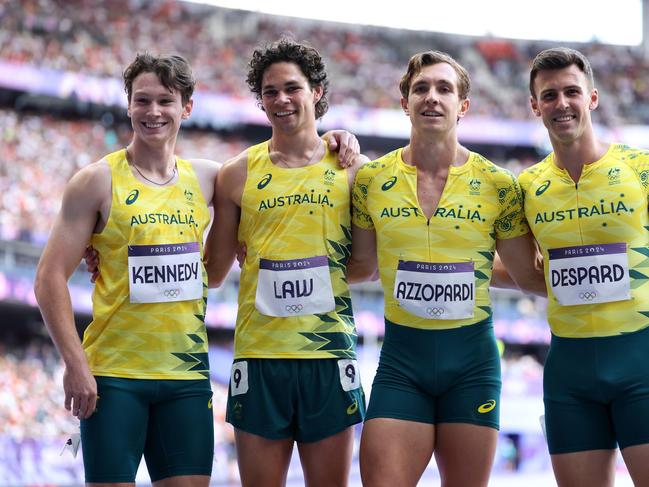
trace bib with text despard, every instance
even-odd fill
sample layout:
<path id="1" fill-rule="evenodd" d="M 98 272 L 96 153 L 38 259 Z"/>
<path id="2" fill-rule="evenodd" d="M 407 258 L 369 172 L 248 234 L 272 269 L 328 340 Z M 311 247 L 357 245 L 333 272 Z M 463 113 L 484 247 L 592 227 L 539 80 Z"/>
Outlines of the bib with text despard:
<path id="1" fill-rule="evenodd" d="M 472 318 L 474 314 L 475 298 L 474 262 L 444 263 L 435 263 L 411 261 L 399 261 L 395 281 L 394 296 L 403 309 L 416 316 L 427 319 L 450 320 Z"/>
<path id="2" fill-rule="evenodd" d="M 128 245 L 128 252 L 129 290 L 131 303 L 149 303 L 182 301 L 198 299 L 202 298 L 203 290 L 202 266 L 199 242 L 194 242 L 178 244 L 143 245 Z"/>
<path id="3" fill-rule="evenodd" d="M 298 316 L 331 312 L 335 309 L 335 304 L 327 256 L 317 256 L 300 259 L 280 260 L 260 259 L 255 305 L 257 310 L 266 316 L 283 317 Z"/>
<path id="4" fill-rule="evenodd" d="M 559 303 L 564 306 L 573 305 L 601 303 L 627 300 L 631 299 L 629 270 L 626 243 L 611 243 L 566 247 L 549 250 L 549 281 L 554 295 Z"/>

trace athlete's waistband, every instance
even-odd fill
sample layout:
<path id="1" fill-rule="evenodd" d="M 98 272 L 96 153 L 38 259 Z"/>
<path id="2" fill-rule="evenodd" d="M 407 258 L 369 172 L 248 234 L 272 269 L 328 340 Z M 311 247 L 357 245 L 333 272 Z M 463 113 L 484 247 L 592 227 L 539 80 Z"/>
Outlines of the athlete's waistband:
<path id="1" fill-rule="evenodd" d="M 424 334 L 428 334 L 432 333 L 453 335 L 451 334 L 462 334 L 468 329 L 474 330 L 478 329 L 493 329 L 493 318 L 489 316 L 489 318 L 467 325 L 451 328 L 429 329 L 420 328 L 394 322 L 385 318 L 385 329 L 387 334 L 389 328 L 394 330 L 403 331 L 403 329 L 411 330 L 414 332 L 420 332 Z"/>

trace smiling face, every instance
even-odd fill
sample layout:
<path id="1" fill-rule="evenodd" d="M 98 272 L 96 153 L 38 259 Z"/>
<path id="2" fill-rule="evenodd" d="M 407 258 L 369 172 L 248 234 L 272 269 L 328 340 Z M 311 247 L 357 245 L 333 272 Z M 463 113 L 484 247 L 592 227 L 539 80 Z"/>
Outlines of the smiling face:
<path id="1" fill-rule="evenodd" d="M 163 85 L 155 73 L 145 72 L 136 77 L 133 82 L 131 98 L 128 107 L 128 115 L 131 119 L 132 126 L 136 136 L 143 141 L 155 145 L 173 140 L 177 137 L 181 120 L 188 118 L 191 112 L 193 102 L 190 100 L 183 105 L 180 92 L 174 89 L 170 90 Z"/>
<path id="2" fill-rule="evenodd" d="M 422 67 L 412 78 L 407 98 L 402 98 L 401 103 L 403 110 L 409 117 L 414 129 L 429 130 L 444 132 L 455 130 L 458 120 L 465 115 L 469 107 L 469 100 L 460 98 L 457 73 L 449 63 L 442 62 Z"/>
<path id="3" fill-rule="evenodd" d="M 292 133 L 304 128 L 315 128 L 316 115 L 315 106 L 322 95 L 322 87 L 318 85 L 312 88 L 297 64 L 288 62 L 278 62 L 269 66 L 263 74 L 261 86 L 261 102 L 264 110 L 273 128 L 285 132 Z"/>
<path id="4" fill-rule="evenodd" d="M 598 106 L 598 92 L 589 82 L 587 76 L 574 64 L 573 64 L 565 68 L 539 71 L 534 81 L 534 94 L 530 99 L 533 112 L 536 116 L 541 117 L 553 143 L 569 144 L 577 140 L 585 134 L 592 132 L 592 121 L 590 112 Z"/>

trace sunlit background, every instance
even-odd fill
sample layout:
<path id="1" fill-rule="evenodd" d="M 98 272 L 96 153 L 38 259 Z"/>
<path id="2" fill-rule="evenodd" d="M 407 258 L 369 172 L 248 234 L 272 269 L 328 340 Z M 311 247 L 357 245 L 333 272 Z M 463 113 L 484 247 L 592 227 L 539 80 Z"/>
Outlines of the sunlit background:
<path id="1" fill-rule="evenodd" d="M 382 7 L 361 2 L 219 2 L 219 6 L 196 2 L 133 0 L 0 0 L 0 485 L 82 485 L 82 460 L 60 452 L 67 437 L 79 427 L 63 408 L 61 363 L 47 336 L 32 291 L 36 263 L 57 212 L 64 184 L 77 169 L 128 143 L 130 134 L 120 73 L 137 52 L 179 53 L 188 58 L 199 81 L 192 118 L 183 127 L 176 152 L 183 157 L 201 157 L 224 161 L 269 136 L 268 122 L 245 85 L 246 65 L 254 47 L 287 35 L 310 42 L 325 57 L 331 81 L 330 108 L 319 128 L 344 128 L 358 134 L 364 153 L 374 158 L 406 143 L 410 124 L 399 108 L 398 82 L 412 53 L 436 48 L 451 53 L 472 75 L 471 110 L 458 129 L 463 144 L 517 173 L 546 155 L 550 148 L 543 125 L 529 111 L 527 80 L 531 58 L 543 48 L 565 44 L 585 52 L 593 64 L 602 102 L 593 117 L 602 138 L 649 148 L 649 58 L 646 3 L 639 0 L 522 2 L 508 1 L 401 2 Z M 493 292 L 496 336 L 504 343 L 501 433 L 491 486 L 553 486 L 548 453 L 540 427 L 542 367 L 550 337 L 544 314 L 544 302 L 513 292 Z M 216 446 L 213 485 L 238 485 L 231 427 L 224 423 L 225 401 L 230 368 L 239 271 L 234 268 L 223 288 L 210 292 L 207 317 L 215 412 Z M 354 308 L 359 336 L 359 358 L 364 386 L 369 395 L 383 333 L 382 299 L 378 285 L 354 286 Z M 92 285 L 81 267 L 70 282 L 79 330 L 90 321 Z M 439 485 L 437 471 L 433 461 L 420 485 Z M 290 485 L 303 485 L 299 462 L 293 462 L 289 476 Z M 620 461 L 617 485 L 632 485 Z M 360 485 L 356 455 L 352 475 L 352 485 Z M 145 468 L 139 470 L 138 482 L 149 483 Z"/>

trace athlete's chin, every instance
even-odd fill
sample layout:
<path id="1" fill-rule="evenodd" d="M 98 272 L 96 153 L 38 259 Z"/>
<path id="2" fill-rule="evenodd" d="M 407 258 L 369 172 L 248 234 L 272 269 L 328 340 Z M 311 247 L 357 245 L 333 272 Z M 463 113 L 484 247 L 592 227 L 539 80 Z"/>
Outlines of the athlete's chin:
<path id="1" fill-rule="evenodd" d="M 167 130 L 161 130 L 153 132 L 145 130 L 146 131 L 138 131 L 138 135 L 141 140 L 148 143 L 153 144 L 162 144 L 175 137 L 176 134 L 171 133 Z"/>

